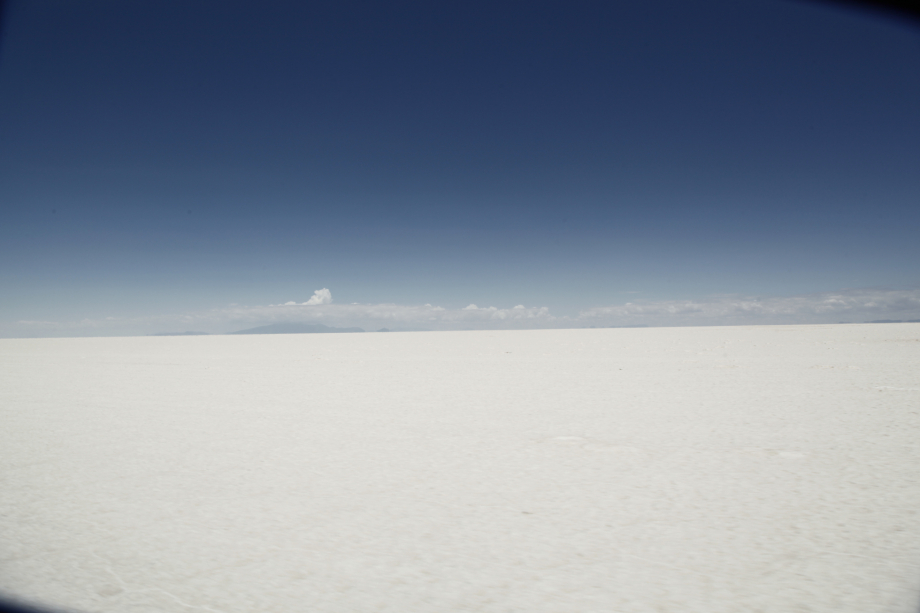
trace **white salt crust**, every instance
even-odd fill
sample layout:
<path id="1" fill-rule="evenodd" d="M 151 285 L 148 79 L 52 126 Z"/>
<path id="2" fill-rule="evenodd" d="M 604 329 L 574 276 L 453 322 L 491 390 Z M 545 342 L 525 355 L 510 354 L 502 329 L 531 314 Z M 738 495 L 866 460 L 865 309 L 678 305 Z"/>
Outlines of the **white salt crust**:
<path id="1" fill-rule="evenodd" d="M 916 613 L 920 579 L 920 324 L 358 334 L 0 340 L 0 591 L 28 600 L 88 612 L 351 613 L 475 612 L 732 613 L 743 612 Z"/>

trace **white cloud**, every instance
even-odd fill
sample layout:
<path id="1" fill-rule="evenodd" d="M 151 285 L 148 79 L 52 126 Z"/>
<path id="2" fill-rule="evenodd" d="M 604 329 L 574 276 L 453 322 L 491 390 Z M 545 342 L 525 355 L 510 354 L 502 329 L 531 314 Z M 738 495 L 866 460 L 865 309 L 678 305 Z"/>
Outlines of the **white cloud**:
<path id="1" fill-rule="evenodd" d="M 23 320 L 0 327 L 0 336 L 78 336 L 141 335 L 159 332 L 200 331 L 222 333 L 273 323 L 289 322 L 320 323 L 335 327 L 360 327 L 370 331 L 381 328 L 442 330 L 552 328 L 633 325 L 694 325 L 862 322 L 876 320 L 901 320 L 920 319 L 920 290 L 863 289 L 784 297 L 756 297 L 718 296 L 700 300 L 641 301 L 584 310 L 577 317 L 553 316 L 546 307 L 528 307 L 517 305 L 511 308 L 479 307 L 474 304 L 461 308 L 447 308 L 433 305 L 369 304 L 333 304 L 330 290 L 322 288 L 304 303 L 288 302 L 276 305 L 256 306 L 233 305 L 201 312 L 147 317 L 104 317 L 66 322 Z"/>
<path id="2" fill-rule="evenodd" d="M 375 329 L 383 325 L 396 328 L 457 329 L 515 327 L 547 327 L 564 320 L 552 316 L 547 308 L 527 308 L 520 305 L 512 309 L 502 309 L 495 307 L 482 308 L 472 305 L 458 309 L 449 309 L 439 306 L 426 305 L 372 304 L 328 304 L 318 305 L 284 303 L 280 305 L 230 308 L 212 311 L 211 316 L 216 319 L 249 324 L 279 322 L 313 322 L 340 327 L 358 326 L 367 329 Z"/>
<path id="3" fill-rule="evenodd" d="M 899 290 L 861 289 L 783 297 L 759 297 L 719 296 L 701 300 L 683 300 L 632 302 L 621 305 L 588 309 L 579 313 L 579 319 L 610 325 L 645 323 L 651 325 L 742 324 L 775 323 L 836 323 L 840 321 L 859 322 L 883 319 L 902 320 L 920 318 L 920 290 Z"/>
<path id="4" fill-rule="evenodd" d="M 313 296 L 306 302 L 303 304 L 308 306 L 328 304 L 332 303 L 332 296 L 329 289 L 323 288 L 315 291 Z"/>
<path id="5" fill-rule="evenodd" d="M 332 298 L 331 291 L 326 288 L 315 291 L 313 295 L 306 301 L 302 303 L 298 303 L 295 301 L 290 301 L 276 305 L 268 305 L 271 307 L 302 306 L 313 306 L 331 304 L 332 302 Z M 235 302 L 229 306 L 238 306 Z"/>

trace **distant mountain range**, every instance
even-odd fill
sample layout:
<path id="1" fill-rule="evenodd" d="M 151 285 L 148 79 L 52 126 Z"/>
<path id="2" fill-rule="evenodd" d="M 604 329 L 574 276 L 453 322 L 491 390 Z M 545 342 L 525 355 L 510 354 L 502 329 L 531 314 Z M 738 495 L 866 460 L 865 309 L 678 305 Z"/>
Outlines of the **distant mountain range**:
<path id="1" fill-rule="evenodd" d="M 206 335 L 210 334 L 206 332 L 187 331 L 185 332 L 165 332 L 150 334 L 150 336 L 187 336 Z"/>
<path id="2" fill-rule="evenodd" d="M 330 327 L 320 324 L 282 323 L 277 323 L 234 332 L 229 334 L 292 334 L 315 333 L 342 333 L 365 332 L 363 329 L 357 327 L 345 328 L 340 328 Z"/>
<path id="3" fill-rule="evenodd" d="M 916 323 L 920 322 L 920 319 L 898 320 L 894 320 L 883 319 L 879 320 L 873 320 L 865 323 Z"/>

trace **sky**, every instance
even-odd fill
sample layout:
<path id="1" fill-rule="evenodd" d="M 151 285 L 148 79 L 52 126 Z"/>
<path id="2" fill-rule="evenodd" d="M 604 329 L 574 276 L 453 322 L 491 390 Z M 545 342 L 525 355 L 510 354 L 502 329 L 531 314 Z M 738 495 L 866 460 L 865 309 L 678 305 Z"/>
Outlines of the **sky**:
<path id="1" fill-rule="evenodd" d="M 920 318 L 920 28 L 890 15 L 793 0 L 650 0 L 646 2 L 369 2 L 32 0 L 7 3 L 0 56 L 0 337 L 146 334 L 190 330 L 218 333 L 286 321 L 408 330 L 489 328 L 852 322 Z"/>

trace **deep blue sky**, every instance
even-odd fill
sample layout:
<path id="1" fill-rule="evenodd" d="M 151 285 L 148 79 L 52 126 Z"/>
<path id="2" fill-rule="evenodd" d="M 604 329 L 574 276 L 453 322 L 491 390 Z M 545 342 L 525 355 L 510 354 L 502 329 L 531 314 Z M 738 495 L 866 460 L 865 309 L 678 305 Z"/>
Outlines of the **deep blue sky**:
<path id="1" fill-rule="evenodd" d="M 703 300 L 715 294 L 780 296 L 879 286 L 920 287 L 920 28 L 882 16 L 789 0 L 601 2 L 201 2 L 64 0 L 10 3 L 0 59 L 0 317 L 8 332 L 17 320 L 69 321 L 192 312 L 228 305 L 306 301 L 315 289 L 330 287 L 337 303 L 544 306 L 561 315 L 632 300 Z"/>

